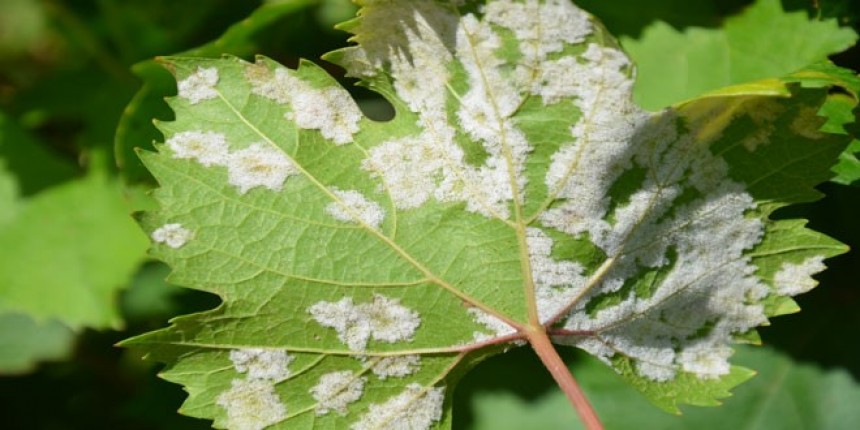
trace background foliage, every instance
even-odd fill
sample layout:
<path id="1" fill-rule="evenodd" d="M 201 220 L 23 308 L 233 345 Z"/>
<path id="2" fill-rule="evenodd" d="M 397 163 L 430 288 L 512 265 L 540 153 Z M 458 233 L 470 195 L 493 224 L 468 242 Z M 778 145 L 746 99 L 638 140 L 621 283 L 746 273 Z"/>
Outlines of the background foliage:
<path id="1" fill-rule="evenodd" d="M 145 191 L 154 185 L 132 151 L 162 138 L 149 119 L 172 119 L 162 97 L 175 93 L 170 75 L 151 60 L 153 56 L 180 53 L 211 57 L 227 52 L 250 60 L 258 52 L 293 67 L 301 56 L 315 60 L 323 53 L 345 44 L 346 34 L 331 28 L 355 11 L 345 0 L 213 1 L 126 0 L 5 0 L 0 3 L 0 257 L 0 397 L 4 429 L 182 429 L 209 428 L 209 424 L 174 413 L 184 395 L 179 387 L 156 379 L 156 369 L 112 343 L 163 326 L 171 316 L 214 307 L 217 298 L 172 287 L 163 281 L 167 268 L 145 259 L 146 239 L 126 214 L 151 206 Z M 778 319 L 774 327 L 761 330 L 766 347 L 738 353 L 737 363 L 760 370 L 760 376 L 739 388 L 723 408 L 686 410 L 680 419 L 657 410 L 598 363 L 577 353 L 566 357 L 610 428 L 855 428 L 860 425 L 860 342 L 860 293 L 855 282 L 860 256 L 855 252 L 830 260 L 820 287 L 797 299 L 804 312 Z M 652 0 L 637 7 L 625 1 L 581 0 L 579 4 L 599 16 L 641 65 L 637 100 L 648 108 L 658 108 L 714 88 L 764 76 L 781 75 L 827 56 L 846 68 L 860 69 L 855 30 L 860 32 L 860 3 L 850 0 L 760 0 L 756 2 L 741 0 Z M 530 350 L 498 356 L 481 365 L 458 386 L 455 428 L 570 428 L 574 414 Z M 825 199 L 784 214 L 809 218 L 811 226 L 857 248 L 860 163 L 849 153 L 842 158 L 836 181 L 821 186 Z M 390 115 L 386 106 L 361 89 L 354 89 L 365 110 L 376 118 Z M 723 73 L 707 61 L 727 57 L 733 69 Z M 749 64 L 765 55 L 781 60 Z M 337 77 L 342 73 L 333 66 L 322 64 Z"/>

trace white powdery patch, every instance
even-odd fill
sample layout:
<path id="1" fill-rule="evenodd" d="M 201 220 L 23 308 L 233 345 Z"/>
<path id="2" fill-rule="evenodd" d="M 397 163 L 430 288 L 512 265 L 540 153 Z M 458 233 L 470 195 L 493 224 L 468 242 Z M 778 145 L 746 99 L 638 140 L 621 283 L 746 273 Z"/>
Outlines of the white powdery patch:
<path id="1" fill-rule="evenodd" d="M 178 82 L 178 95 L 183 98 L 187 99 L 191 104 L 196 104 L 204 100 L 214 99 L 218 97 L 218 93 L 214 86 L 218 83 L 219 77 L 218 71 L 215 67 L 209 68 L 198 67 L 196 71 L 184 79 Z"/>
<path id="2" fill-rule="evenodd" d="M 238 188 L 241 194 L 245 194 L 250 190 L 257 187 L 264 187 L 271 190 L 280 190 L 287 177 L 299 174 L 293 162 L 280 151 L 259 143 L 230 154 L 227 161 L 228 175 L 228 182 Z"/>
<path id="3" fill-rule="evenodd" d="M 182 248 L 193 236 L 193 232 L 185 228 L 180 223 L 169 223 L 171 224 L 166 224 L 153 231 L 151 235 L 152 240 L 158 243 L 163 243 L 174 249 Z"/>
<path id="4" fill-rule="evenodd" d="M 344 89 L 334 86 L 322 88 L 317 88 L 297 77 L 287 69 L 279 68 L 272 73 L 263 65 L 248 65 L 246 76 L 252 85 L 252 92 L 282 104 L 290 104 L 293 110 L 285 115 L 286 119 L 294 121 L 299 128 L 306 129 L 319 130 L 323 137 L 331 140 L 337 145 L 343 145 L 353 141 L 353 135 L 360 130 L 359 123 L 363 116 L 356 103 Z"/>
<path id="5" fill-rule="evenodd" d="M 527 62 L 534 62 L 545 59 L 548 54 L 559 52 L 564 48 L 564 44 L 573 44 L 583 42 L 587 36 L 593 33 L 593 28 L 588 14 L 575 6 L 571 2 L 564 0 L 549 0 L 542 2 L 535 0 L 528 0 L 523 3 L 510 0 L 498 0 L 488 3 L 484 9 L 484 19 L 490 22 L 507 28 L 514 32 L 516 38 L 521 44 L 520 48 Z"/>
<path id="6" fill-rule="evenodd" d="M 784 263 L 774 277 L 774 283 L 778 293 L 781 295 L 792 296 L 808 292 L 819 283 L 812 276 L 826 269 L 826 267 L 823 262 L 824 256 L 814 256 L 806 259 L 799 264 Z"/>
<path id="7" fill-rule="evenodd" d="M 248 380 L 240 379 L 234 379 L 231 384 L 231 389 L 219 395 L 215 403 L 225 409 L 227 414 L 227 428 L 238 430 L 260 430 L 284 420 L 287 416 L 287 410 L 275 391 L 274 387 L 269 381 L 253 379 Z"/>
<path id="8" fill-rule="evenodd" d="M 619 50 L 590 44 L 578 61 L 562 58 L 556 68 L 552 61 L 546 63 L 545 74 L 549 73 L 532 91 L 550 102 L 562 97 L 575 97 L 574 102 L 582 112 L 582 118 L 570 129 L 574 142 L 563 147 L 553 156 L 545 182 L 549 190 L 559 198 L 565 199 L 565 203 L 545 212 L 541 217 L 543 224 L 575 236 L 586 232 L 599 247 L 614 228 L 605 220 L 610 202 L 607 192 L 623 171 L 631 166 L 636 144 L 635 139 L 639 131 L 648 124 L 651 116 L 634 105 L 631 99 L 633 81 L 626 72 L 631 63 Z"/>
<path id="9" fill-rule="evenodd" d="M 351 371 L 338 371 L 336 372 L 328 373 L 320 377 L 318 384 L 310 389 L 309 392 L 317 402 L 315 410 L 316 415 L 321 416 L 333 411 L 342 416 L 348 415 L 348 405 L 357 401 L 363 396 L 364 388 L 367 378 L 357 376 Z"/>
<path id="10" fill-rule="evenodd" d="M 411 341 L 417 329 L 420 325 L 421 319 L 418 313 L 401 305 L 399 300 L 388 298 L 376 293 L 372 302 L 355 305 L 352 298 L 344 298 L 337 302 L 329 302 L 321 301 L 311 306 L 308 311 L 321 326 L 335 329 L 338 334 L 338 338 L 354 351 L 364 351 L 369 339 L 390 343 Z"/>
<path id="11" fill-rule="evenodd" d="M 252 86 L 251 92 L 275 101 L 280 104 L 288 104 L 292 99 L 293 95 L 305 90 L 306 84 L 287 70 L 283 68 L 276 68 L 273 74 L 265 64 L 249 64 L 245 74 Z"/>
<path id="12" fill-rule="evenodd" d="M 565 305 L 579 293 L 584 285 L 585 280 L 581 275 L 583 268 L 581 264 L 569 261 L 558 261 L 551 257 L 553 240 L 539 228 L 530 227 L 526 230 L 529 253 L 540 321 L 545 322 L 562 310 Z"/>
<path id="13" fill-rule="evenodd" d="M 274 381 L 280 381 L 289 377 L 291 373 L 287 366 L 295 359 L 283 350 L 269 350 L 254 348 L 242 349 L 231 350 L 229 356 L 234 365 L 235 369 L 240 373 L 247 373 L 248 379 L 256 379 Z"/>
<path id="14" fill-rule="evenodd" d="M 209 167 L 213 165 L 224 165 L 228 156 L 228 147 L 225 135 L 221 133 L 197 131 L 187 131 L 178 133 L 167 139 L 166 144 L 172 151 L 174 158 L 183 159 L 193 159 L 205 166 Z"/>
<path id="15" fill-rule="evenodd" d="M 425 388 L 418 384 L 414 383 L 408 385 L 403 393 L 393 397 L 383 403 L 370 405 L 368 412 L 349 428 L 353 430 L 376 430 L 380 429 L 403 430 L 426 430 L 442 418 L 442 409 L 444 402 L 444 388 Z"/>
<path id="16" fill-rule="evenodd" d="M 372 366 L 371 371 L 382 380 L 392 377 L 402 378 L 413 374 L 420 370 L 421 362 L 420 356 L 416 355 L 406 355 L 402 356 L 385 357 L 381 359 Z"/>
<path id="17" fill-rule="evenodd" d="M 678 355 L 678 361 L 685 372 L 693 373 L 705 379 L 716 378 L 730 373 L 731 367 L 728 361 L 729 357 L 733 354 L 733 350 L 727 346 L 704 343 L 699 345 L 694 345 L 686 348 Z"/>
<path id="18" fill-rule="evenodd" d="M 379 204 L 364 197 L 360 192 L 353 190 L 340 190 L 332 187 L 331 192 L 338 197 L 341 201 L 329 203 L 326 207 L 326 212 L 337 220 L 354 223 L 360 222 L 364 224 L 378 229 L 384 220 L 385 212 Z"/>
<path id="19" fill-rule="evenodd" d="M 476 342 L 480 342 L 490 340 L 497 337 L 502 337 L 516 333 L 516 329 L 497 317 L 486 312 L 478 308 L 468 308 L 467 312 L 474 317 L 475 321 L 493 332 L 492 336 L 482 332 L 475 332 L 473 336 Z"/>
<path id="20" fill-rule="evenodd" d="M 319 89 L 309 87 L 293 95 L 292 100 L 293 112 L 286 114 L 287 119 L 293 119 L 297 126 L 304 129 L 312 129 L 319 130 L 323 137 L 333 141 L 337 146 L 353 142 L 353 136 L 360 130 L 359 123 L 364 116 L 353 99 L 344 89 L 337 87 L 330 87 Z"/>

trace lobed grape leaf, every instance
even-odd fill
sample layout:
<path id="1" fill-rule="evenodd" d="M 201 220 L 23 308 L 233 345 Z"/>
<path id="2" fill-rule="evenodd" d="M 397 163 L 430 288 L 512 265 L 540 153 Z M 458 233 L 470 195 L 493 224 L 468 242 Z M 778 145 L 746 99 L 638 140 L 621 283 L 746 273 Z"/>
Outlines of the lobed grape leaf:
<path id="1" fill-rule="evenodd" d="M 646 109 L 657 110 L 721 87 L 788 74 L 823 60 L 854 45 L 858 35 L 850 28 L 840 26 L 836 19 L 811 20 L 805 11 L 785 12 L 780 0 L 758 0 L 740 14 L 729 18 L 718 28 L 691 27 L 679 32 L 661 20 L 651 24 L 639 38 L 623 37 L 622 44 L 638 66 L 637 82 L 634 92 L 635 100 Z"/>
<path id="2" fill-rule="evenodd" d="M 654 114 L 632 103 L 633 65 L 596 19 L 566 1 L 364 1 L 357 19 L 342 25 L 358 44 L 326 56 L 392 103 L 397 115 L 388 123 L 366 119 L 346 91 L 318 66 L 304 61 L 293 71 L 263 57 L 252 64 L 238 59 L 167 58 L 164 62 L 177 78 L 178 96 L 169 100 L 177 120 L 157 124 L 167 140 L 140 157 L 161 186 L 153 193 L 162 209 L 146 213 L 141 222 L 155 243 L 151 254 L 172 266 L 171 282 L 220 295 L 223 305 L 210 311 L 174 318 L 171 326 L 124 342 L 167 364 L 162 377 L 185 386 L 189 394 L 181 412 L 210 420 L 219 428 L 449 428 L 451 422 L 450 393 L 459 378 L 480 359 L 540 337 L 589 351 L 665 410 L 677 411 L 677 404 L 713 405 L 752 372 L 728 364 L 732 342 L 756 342 L 755 328 L 774 316 L 798 309 L 790 297 L 813 288 L 824 258 L 846 251 L 839 242 L 805 228 L 802 220 L 771 220 L 770 215 L 780 207 L 819 198 L 813 186 L 825 180 L 848 138 L 820 131 L 827 119 L 817 115 L 840 80 L 824 70 L 725 89 Z"/>

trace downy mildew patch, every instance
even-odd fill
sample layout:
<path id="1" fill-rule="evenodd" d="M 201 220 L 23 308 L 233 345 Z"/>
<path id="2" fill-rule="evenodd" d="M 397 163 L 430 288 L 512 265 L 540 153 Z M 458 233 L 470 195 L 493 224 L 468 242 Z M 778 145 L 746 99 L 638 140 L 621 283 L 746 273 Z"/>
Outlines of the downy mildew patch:
<path id="1" fill-rule="evenodd" d="M 152 240 L 157 243 L 163 243 L 172 248 L 177 249 L 183 247 L 189 240 L 193 238 L 193 232 L 185 228 L 180 223 L 170 223 L 162 226 L 153 231 L 151 235 Z"/>
<path id="2" fill-rule="evenodd" d="M 216 404 L 224 409 L 227 415 L 226 426 L 232 430 L 260 430 L 284 420 L 287 416 L 287 409 L 270 382 L 258 379 L 234 379 L 229 390 L 219 395 L 216 400 Z"/>
<path id="3" fill-rule="evenodd" d="M 338 371 L 322 375 L 317 385 L 310 389 L 310 392 L 317 403 L 315 410 L 316 415 L 320 416 L 325 415 L 333 411 L 342 416 L 346 416 L 348 412 L 348 405 L 357 401 L 364 395 L 364 388 L 367 378 L 357 376 L 353 371 Z"/>
<path id="4" fill-rule="evenodd" d="M 344 298 L 337 302 L 329 302 L 321 301 L 311 306 L 308 311 L 318 323 L 324 327 L 333 328 L 338 332 L 338 338 L 354 351 L 364 351 L 370 339 L 387 343 L 408 342 L 412 339 L 417 329 L 421 323 L 421 319 L 418 313 L 401 305 L 399 300 L 386 297 L 380 294 L 375 294 L 372 302 L 355 304 L 350 297 Z"/>
<path id="5" fill-rule="evenodd" d="M 185 79 L 178 81 L 178 93 L 179 97 L 186 99 L 190 104 L 195 105 L 202 101 L 218 98 L 218 93 L 215 87 L 219 80 L 219 74 L 217 68 L 211 67 L 206 68 L 199 67 Z"/>
<path id="6" fill-rule="evenodd" d="M 442 417 L 444 398 L 444 388 L 427 388 L 415 383 L 406 386 L 406 390 L 382 403 L 370 405 L 368 411 L 349 429 L 356 430 L 374 430 L 383 428 L 401 430 L 427 430 Z"/>

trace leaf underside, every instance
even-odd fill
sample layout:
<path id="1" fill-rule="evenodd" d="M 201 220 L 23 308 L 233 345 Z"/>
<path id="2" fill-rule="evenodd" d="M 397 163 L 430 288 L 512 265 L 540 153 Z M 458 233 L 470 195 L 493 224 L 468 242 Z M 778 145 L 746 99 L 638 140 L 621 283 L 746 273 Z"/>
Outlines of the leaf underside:
<path id="1" fill-rule="evenodd" d="M 478 361 L 524 339 L 525 329 L 543 327 L 557 344 L 582 348 L 606 363 L 663 409 L 676 412 L 678 403 L 713 405 L 751 372 L 728 365 L 732 342 L 756 342 L 754 329 L 773 316 L 797 310 L 790 297 L 813 288 L 824 258 L 846 251 L 840 243 L 805 228 L 802 220 L 770 220 L 771 213 L 782 206 L 817 199 L 813 185 L 828 179 L 831 165 L 847 143 L 847 137 L 820 132 L 825 120 L 817 114 L 838 81 L 824 66 L 813 76 L 800 74 L 698 99 L 659 113 L 647 113 L 632 103 L 633 65 L 595 19 L 566 1 L 518 2 L 367 1 L 356 20 L 343 24 L 358 44 L 327 56 L 393 104 L 396 117 L 386 123 L 367 120 L 347 93 L 319 67 L 305 61 L 294 71 L 267 60 L 168 58 L 164 63 L 177 77 L 179 96 L 169 100 L 177 120 L 158 124 L 167 140 L 140 156 L 161 187 L 154 194 L 162 209 L 146 213 L 141 223 L 155 241 L 151 254 L 173 266 L 170 282 L 218 294 L 224 302 L 216 310 L 175 318 L 171 327 L 124 342 L 168 364 L 162 377 L 186 386 L 185 414 L 214 420 L 218 428 L 450 428 L 450 393 L 459 376 Z"/>

